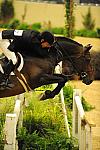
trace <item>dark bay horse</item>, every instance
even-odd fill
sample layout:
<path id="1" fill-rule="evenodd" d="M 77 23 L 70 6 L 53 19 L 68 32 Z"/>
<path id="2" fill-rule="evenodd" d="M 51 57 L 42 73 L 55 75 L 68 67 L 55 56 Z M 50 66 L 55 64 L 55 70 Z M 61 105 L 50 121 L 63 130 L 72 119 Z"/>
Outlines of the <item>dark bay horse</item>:
<path id="1" fill-rule="evenodd" d="M 57 87 L 52 91 L 45 91 L 45 93 L 41 99 L 45 99 L 52 98 L 59 93 L 61 89 L 65 84 L 69 79 L 70 81 L 70 75 L 74 73 L 78 75 L 83 82 L 84 83 L 88 85 L 91 84 L 94 79 L 94 74 L 93 69 L 91 63 L 91 58 L 90 53 L 89 51 L 91 47 L 90 46 L 84 47 L 83 46 L 83 45 L 75 41 L 68 38 L 62 37 L 55 37 L 56 41 L 55 42 L 52 46 L 49 51 L 49 56 L 45 58 L 31 57 L 24 57 L 24 65 L 21 71 L 21 73 L 24 77 L 27 84 L 29 88 L 28 90 L 33 90 L 41 86 L 56 83 L 58 83 Z M 2 89 L 1 87 L 0 94 L 0 98 L 14 96 L 25 92 L 25 87 L 24 89 L 22 85 L 20 81 L 19 83 L 18 77 L 16 77 L 16 70 L 14 71 L 15 75 L 11 76 L 10 77 L 11 84 L 12 82 L 14 86 L 13 88 L 8 88 Z M 73 71 L 68 76 L 66 71 L 66 75 L 62 74 L 63 73 L 59 74 L 54 73 L 55 66 L 61 61 L 66 61 L 66 63 L 70 62 L 70 69 Z M 0 80 L 2 79 L 2 75 L 0 72 Z"/>

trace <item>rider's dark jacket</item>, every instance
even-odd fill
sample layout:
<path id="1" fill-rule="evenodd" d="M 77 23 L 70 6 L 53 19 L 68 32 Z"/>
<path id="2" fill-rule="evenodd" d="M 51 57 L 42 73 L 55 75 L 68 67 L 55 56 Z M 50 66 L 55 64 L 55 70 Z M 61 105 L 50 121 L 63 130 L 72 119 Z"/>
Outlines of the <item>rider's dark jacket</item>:
<path id="1" fill-rule="evenodd" d="M 24 31 L 23 29 L 22 33 L 20 29 L 21 34 L 16 32 L 20 30 L 3 30 L 2 33 L 2 38 L 5 39 L 9 39 L 10 41 L 10 45 L 8 47 L 9 50 L 15 52 L 15 53 L 19 52 L 24 56 L 31 56 L 40 57 L 44 57 L 48 56 L 48 48 L 42 48 L 41 45 L 41 41 L 40 43 L 41 39 L 40 32 L 32 30 L 26 30 Z"/>

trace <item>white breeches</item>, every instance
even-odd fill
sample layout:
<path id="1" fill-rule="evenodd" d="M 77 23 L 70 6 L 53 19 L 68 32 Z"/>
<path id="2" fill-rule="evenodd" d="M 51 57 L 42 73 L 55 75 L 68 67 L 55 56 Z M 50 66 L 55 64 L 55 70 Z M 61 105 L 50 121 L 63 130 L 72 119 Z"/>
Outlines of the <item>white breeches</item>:
<path id="1" fill-rule="evenodd" d="M 0 40 L 0 47 L 5 56 L 10 60 L 11 59 L 14 65 L 16 64 L 17 60 L 15 53 L 10 51 L 10 50 L 6 48 L 10 45 L 9 40 L 2 39 L 4 40 Z"/>

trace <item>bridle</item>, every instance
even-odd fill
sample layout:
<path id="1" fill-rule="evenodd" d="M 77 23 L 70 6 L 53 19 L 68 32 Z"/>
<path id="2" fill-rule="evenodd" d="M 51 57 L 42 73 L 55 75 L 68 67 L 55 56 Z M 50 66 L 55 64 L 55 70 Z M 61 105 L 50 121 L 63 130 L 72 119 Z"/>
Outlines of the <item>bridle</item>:
<path id="1" fill-rule="evenodd" d="M 87 77 L 88 76 L 86 72 L 84 71 L 83 71 L 80 73 L 79 69 L 76 67 L 73 61 L 71 56 L 69 56 L 69 55 L 66 51 L 66 55 L 68 59 L 71 63 L 74 69 L 76 74 L 80 74 L 80 77 L 83 79 Z M 57 51 L 57 53 L 59 53 L 63 59 L 63 52 L 62 54 L 61 50 L 64 51 L 64 48 L 57 42 L 59 41 L 55 41 L 53 45 Z M 85 58 L 84 53 L 82 56 L 84 60 L 85 63 Z M 84 62 L 82 65 L 84 69 Z"/>

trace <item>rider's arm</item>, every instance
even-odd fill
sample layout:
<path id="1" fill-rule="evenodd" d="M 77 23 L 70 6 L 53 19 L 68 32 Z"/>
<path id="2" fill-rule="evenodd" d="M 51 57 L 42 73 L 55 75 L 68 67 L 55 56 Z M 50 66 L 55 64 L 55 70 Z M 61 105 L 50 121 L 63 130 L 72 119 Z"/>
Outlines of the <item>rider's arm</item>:
<path id="1" fill-rule="evenodd" d="M 37 35 L 38 37 L 40 33 L 38 31 L 30 30 L 4 30 L 0 33 L 1 37 L 0 35 L 1 39 L 19 39 L 23 40 L 23 42 L 31 43 L 31 42 L 35 43 L 33 42 L 38 43 L 39 41 L 37 37 Z"/>
<path id="2" fill-rule="evenodd" d="M 18 37 L 21 37 L 23 34 L 23 30 L 3 30 L 1 33 L 1 38 L 4 39 L 14 39 Z"/>

